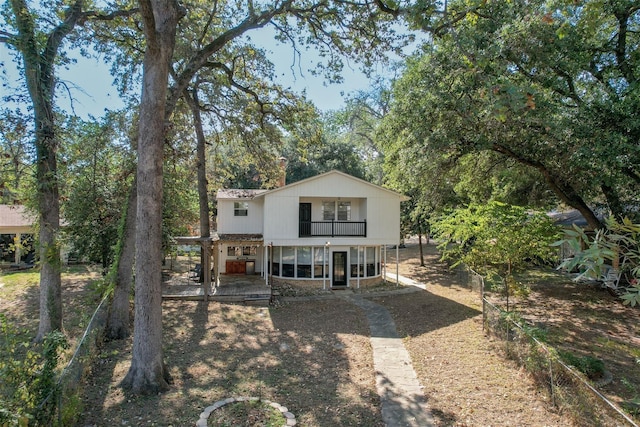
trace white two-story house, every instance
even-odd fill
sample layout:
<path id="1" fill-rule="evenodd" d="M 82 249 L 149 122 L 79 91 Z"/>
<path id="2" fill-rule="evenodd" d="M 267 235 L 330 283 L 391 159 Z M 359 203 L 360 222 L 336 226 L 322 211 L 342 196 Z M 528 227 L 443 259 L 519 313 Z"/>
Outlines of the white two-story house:
<path id="1" fill-rule="evenodd" d="M 217 194 L 217 215 L 216 252 L 214 256 L 214 270 L 219 274 L 261 274 L 268 284 L 287 282 L 299 286 L 314 288 L 358 287 L 380 282 L 382 278 L 387 245 L 398 245 L 400 238 L 400 203 L 408 198 L 395 192 L 335 170 L 305 180 L 271 190 L 252 190 L 230 189 L 219 190 Z"/>

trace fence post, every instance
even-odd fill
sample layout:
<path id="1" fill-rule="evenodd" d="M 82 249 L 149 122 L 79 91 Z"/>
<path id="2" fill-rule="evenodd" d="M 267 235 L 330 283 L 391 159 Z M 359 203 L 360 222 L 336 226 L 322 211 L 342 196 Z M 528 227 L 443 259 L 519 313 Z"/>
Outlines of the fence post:
<path id="1" fill-rule="evenodd" d="M 545 351 L 547 358 L 549 366 L 549 372 L 550 388 L 552 403 L 554 407 L 557 407 L 556 397 L 555 390 L 555 384 L 553 372 L 553 367 L 552 365 L 553 361 L 551 356 L 551 352 Z"/>
<path id="2" fill-rule="evenodd" d="M 485 330 L 485 326 L 487 321 L 486 306 L 486 301 L 484 297 L 482 299 L 482 310 L 483 318 L 482 327 L 483 333 Z"/>

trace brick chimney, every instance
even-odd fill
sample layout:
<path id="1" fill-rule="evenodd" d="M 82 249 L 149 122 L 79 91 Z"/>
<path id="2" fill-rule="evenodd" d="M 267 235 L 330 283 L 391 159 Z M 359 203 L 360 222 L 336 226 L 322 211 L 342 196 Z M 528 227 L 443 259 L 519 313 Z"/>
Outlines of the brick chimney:
<path id="1" fill-rule="evenodd" d="M 287 159 L 284 157 L 279 157 L 278 159 L 280 171 L 279 177 L 277 181 L 277 188 L 282 187 L 286 185 L 286 175 Z"/>

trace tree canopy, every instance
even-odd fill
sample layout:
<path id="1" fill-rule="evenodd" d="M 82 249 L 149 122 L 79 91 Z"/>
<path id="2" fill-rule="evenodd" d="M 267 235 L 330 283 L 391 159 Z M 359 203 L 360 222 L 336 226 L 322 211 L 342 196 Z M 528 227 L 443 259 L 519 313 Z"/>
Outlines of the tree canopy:
<path id="1" fill-rule="evenodd" d="M 640 162 L 638 140 L 638 56 L 638 5 L 631 1 L 595 1 L 579 2 L 554 1 L 550 2 L 479 2 L 476 8 L 469 8 L 466 2 L 450 2 L 449 14 L 457 19 L 455 27 L 435 33 L 434 40 L 409 62 L 403 75 L 394 86 L 390 113 L 384 120 L 381 136 L 387 143 L 390 168 L 411 166 L 412 172 L 425 178 L 430 177 L 436 182 L 423 184 L 437 186 L 442 179 L 467 190 L 459 193 L 469 197 L 470 180 L 460 181 L 460 172 L 474 163 L 475 193 L 493 179 L 508 175 L 509 184 L 537 195 L 534 204 L 548 204 L 548 193 L 539 189 L 542 181 L 560 203 L 578 209 L 595 229 L 602 225 L 594 212 L 596 205 L 604 205 L 616 216 L 631 214 L 640 189 L 637 171 Z M 502 182 L 486 194 L 504 202 L 513 200 Z M 478 164 L 479 155 L 484 164 Z"/>

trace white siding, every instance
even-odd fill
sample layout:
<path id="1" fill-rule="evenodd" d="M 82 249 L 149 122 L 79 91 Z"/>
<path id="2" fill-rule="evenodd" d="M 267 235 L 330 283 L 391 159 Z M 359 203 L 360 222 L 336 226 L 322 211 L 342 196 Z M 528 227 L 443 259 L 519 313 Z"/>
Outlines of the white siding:
<path id="1" fill-rule="evenodd" d="M 400 236 L 400 195 L 340 173 L 329 173 L 313 179 L 290 185 L 264 195 L 264 244 L 285 245 L 321 245 L 327 242 L 327 237 L 320 237 L 300 239 L 298 235 L 298 215 L 300 202 L 312 202 L 312 221 L 321 220 L 321 208 L 322 200 L 352 200 L 352 221 L 367 221 L 367 238 L 359 237 L 335 237 L 330 239 L 332 245 L 377 245 L 398 243 Z"/>
<path id="2" fill-rule="evenodd" d="M 263 217 L 262 198 L 249 200 L 237 199 L 224 199 L 218 200 L 217 232 L 223 234 L 257 234 L 262 233 Z M 234 216 L 234 202 L 248 202 L 248 212 L 247 216 Z"/>

